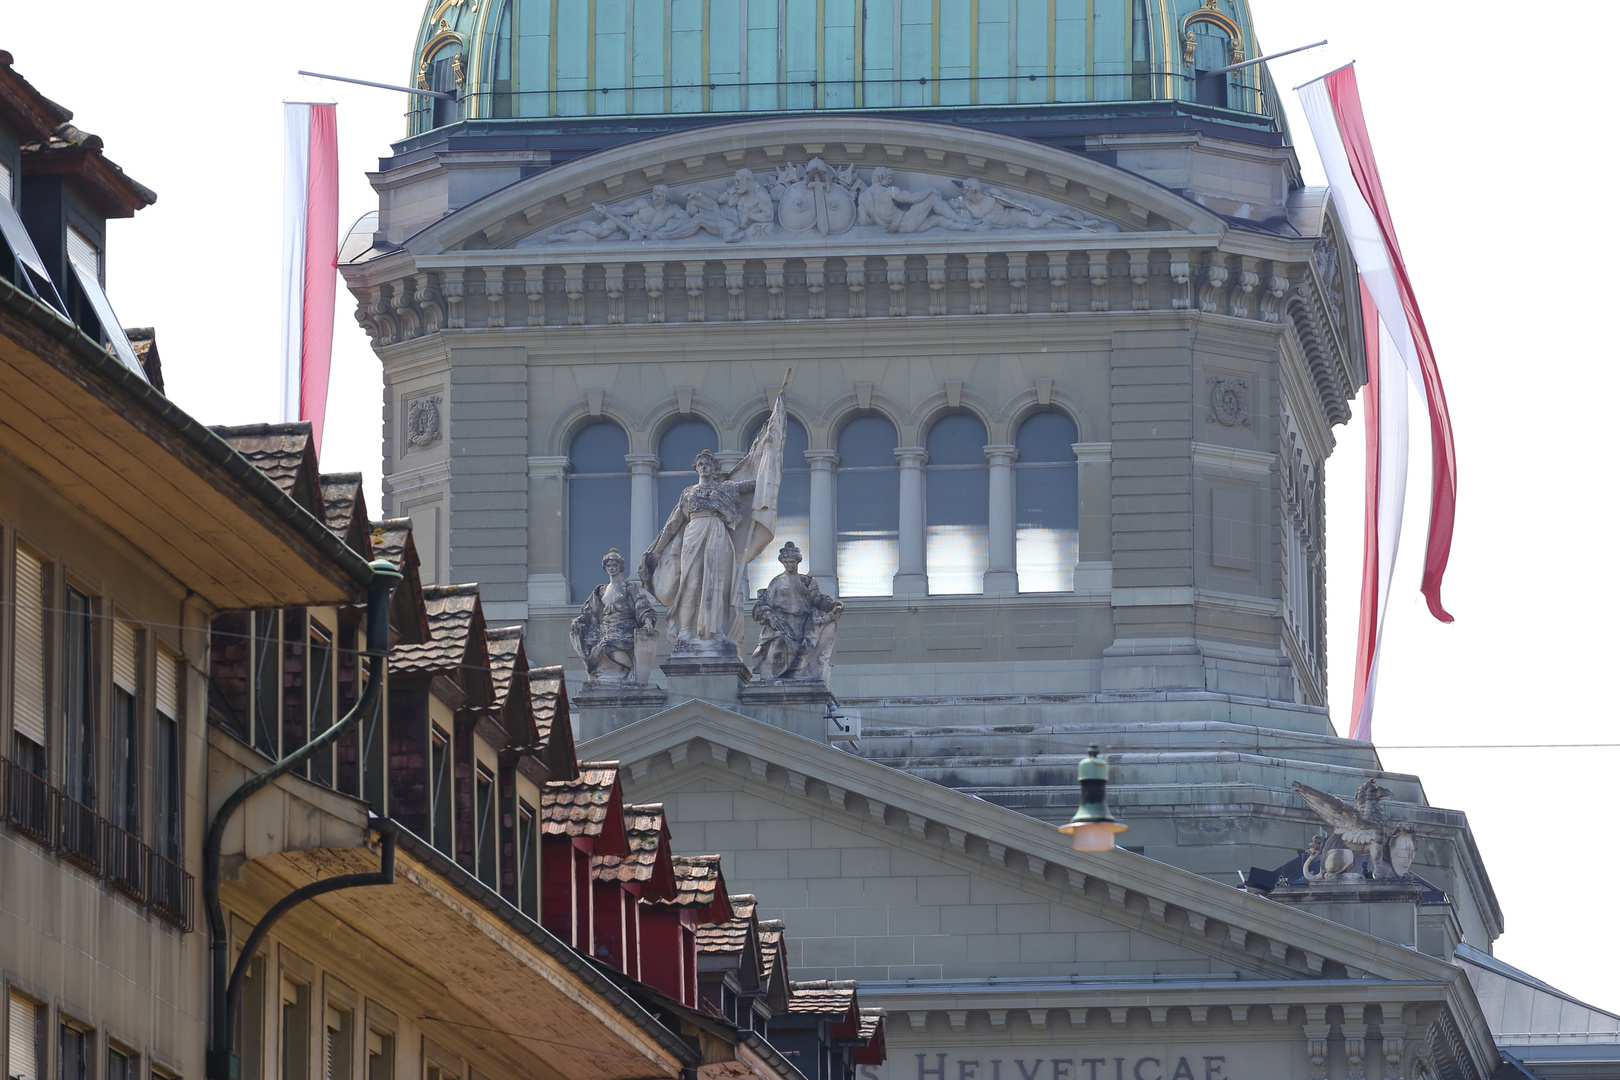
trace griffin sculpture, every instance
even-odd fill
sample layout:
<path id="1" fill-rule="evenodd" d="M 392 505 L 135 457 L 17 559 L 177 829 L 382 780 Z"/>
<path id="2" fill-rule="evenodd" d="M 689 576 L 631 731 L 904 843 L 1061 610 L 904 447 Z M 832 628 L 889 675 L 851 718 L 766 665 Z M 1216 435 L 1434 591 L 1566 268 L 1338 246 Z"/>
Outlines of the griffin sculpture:
<path id="1" fill-rule="evenodd" d="M 1387 820 L 1381 809 L 1381 802 L 1394 794 L 1371 778 L 1358 787 L 1353 804 L 1296 781 L 1291 786 L 1332 831 L 1330 836 L 1313 841 L 1304 863 L 1304 874 L 1310 881 L 1353 878 L 1356 855 L 1365 854 L 1374 879 L 1407 878 L 1416 853 L 1415 829 L 1411 823 Z"/>

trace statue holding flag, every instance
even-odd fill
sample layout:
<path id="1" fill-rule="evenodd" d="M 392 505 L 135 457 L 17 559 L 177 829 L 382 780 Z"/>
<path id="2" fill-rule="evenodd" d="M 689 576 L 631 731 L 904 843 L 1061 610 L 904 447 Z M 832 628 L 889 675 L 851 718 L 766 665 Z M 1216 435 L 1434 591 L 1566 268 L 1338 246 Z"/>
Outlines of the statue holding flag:
<path id="1" fill-rule="evenodd" d="M 770 416 L 745 457 L 728 473 L 721 473 L 714 453 L 704 449 L 692 463 L 698 482 L 684 490 L 664 526 L 641 558 L 641 580 L 667 608 L 667 634 L 672 646 L 672 658 L 699 657 L 737 658 L 746 608 L 746 567 L 774 539 L 785 437 L 785 410 L 779 393 Z"/>

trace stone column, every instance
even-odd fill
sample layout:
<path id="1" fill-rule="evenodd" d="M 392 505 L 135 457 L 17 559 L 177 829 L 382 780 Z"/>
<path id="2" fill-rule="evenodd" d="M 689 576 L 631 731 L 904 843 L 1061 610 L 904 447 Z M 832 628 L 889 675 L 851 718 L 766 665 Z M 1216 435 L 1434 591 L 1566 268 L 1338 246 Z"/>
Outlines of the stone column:
<path id="1" fill-rule="evenodd" d="M 569 604 L 568 586 L 563 558 L 566 551 L 566 476 L 571 464 L 567 456 L 540 456 L 528 458 L 529 534 L 527 601 L 530 609 Z"/>
<path id="2" fill-rule="evenodd" d="M 1078 477 L 1079 537 L 1074 583 L 1075 591 L 1110 590 L 1112 585 L 1111 443 L 1074 443 L 1071 447 L 1076 456 Z"/>
<path id="3" fill-rule="evenodd" d="M 926 533 L 924 467 L 929 455 L 924 447 L 897 447 L 893 452 L 900 466 L 899 507 L 898 571 L 894 579 L 893 595 L 927 595 L 926 558 Z"/>
<path id="4" fill-rule="evenodd" d="M 835 598 L 838 594 L 836 495 L 836 469 L 840 457 L 833 449 L 805 451 L 805 456 L 810 468 L 809 549 L 804 572 L 812 574 L 823 592 Z"/>
<path id="5" fill-rule="evenodd" d="M 630 551 L 625 553 L 627 572 L 633 576 L 637 573 L 641 555 L 656 536 L 662 523 L 657 520 L 657 473 L 660 468 L 660 459 L 655 454 L 630 454 L 625 457 L 631 473 Z"/>
<path id="6" fill-rule="evenodd" d="M 983 583 L 984 594 L 1004 595 L 1017 593 L 1015 503 L 1013 465 L 1019 455 L 1015 445 L 988 445 L 983 448 L 989 464 L 988 493 L 988 564 Z"/>

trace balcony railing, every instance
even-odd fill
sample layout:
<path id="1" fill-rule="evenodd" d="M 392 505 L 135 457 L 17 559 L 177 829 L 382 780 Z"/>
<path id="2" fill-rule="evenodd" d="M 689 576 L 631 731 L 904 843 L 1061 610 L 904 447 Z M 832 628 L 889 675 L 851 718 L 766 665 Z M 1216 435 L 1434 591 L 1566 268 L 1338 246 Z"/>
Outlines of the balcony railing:
<path id="1" fill-rule="evenodd" d="M 108 887 L 147 907 L 152 915 L 185 932 L 192 932 L 194 878 L 181 865 L 153 851 L 135 835 L 108 822 L 88 806 L 58 791 L 44 778 L 0 756 L 0 810 L 11 830 L 103 880 Z"/>
<path id="2" fill-rule="evenodd" d="M 105 823 L 92 808 L 58 791 L 57 800 L 58 850 L 62 858 L 89 872 L 99 874 L 102 868 L 101 847 L 102 831 Z"/>
<path id="3" fill-rule="evenodd" d="M 5 805 L 6 819 L 14 830 L 47 847 L 51 846 L 55 833 L 53 826 L 53 814 L 56 792 L 45 779 L 10 761 L 1 759 L 5 781 Z"/>
<path id="4" fill-rule="evenodd" d="M 147 900 L 147 882 L 149 874 L 147 848 L 134 834 L 108 823 L 105 828 L 104 847 L 106 858 L 106 880 L 109 886 L 138 903 Z"/>
<path id="5" fill-rule="evenodd" d="M 174 861 L 147 849 L 150 889 L 149 901 L 152 913 L 185 932 L 193 930 L 192 915 L 193 877 Z"/>

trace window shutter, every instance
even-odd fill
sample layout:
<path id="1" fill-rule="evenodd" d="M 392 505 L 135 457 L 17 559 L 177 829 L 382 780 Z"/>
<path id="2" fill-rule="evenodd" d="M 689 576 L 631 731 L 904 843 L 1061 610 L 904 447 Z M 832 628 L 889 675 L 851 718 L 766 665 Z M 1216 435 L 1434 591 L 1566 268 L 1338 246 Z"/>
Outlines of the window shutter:
<path id="1" fill-rule="evenodd" d="M 11 202 L 13 193 L 13 180 L 11 168 L 5 162 L 0 162 L 0 201 Z"/>
<path id="2" fill-rule="evenodd" d="M 134 626 L 122 620 L 113 620 L 112 676 L 114 683 L 132 696 L 138 696 L 137 634 Z"/>
<path id="3" fill-rule="evenodd" d="M 171 719 L 178 719 L 178 701 L 179 659 L 165 650 L 160 649 L 157 656 L 155 687 L 155 702 L 158 711 Z"/>
<path id="4" fill-rule="evenodd" d="M 9 1001 L 9 1038 L 10 1052 L 7 1073 L 12 1077 L 23 1077 L 29 1080 L 39 1080 L 36 1061 L 38 1036 L 37 1031 L 37 1006 L 31 1001 L 12 992 Z"/>
<path id="5" fill-rule="evenodd" d="M 45 703 L 44 565 L 38 558 L 19 547 L 16 554 L 16 572 L 14 730 L 43 747 L 46 738 Z"/>
<path id="6" fill-rule="evenodd" d="M 102 272 L 101 251 L 86 235 L 70 225 L 67 231 L 67 246 L 70 259 L 78 263 L 99 280 Z"/>

